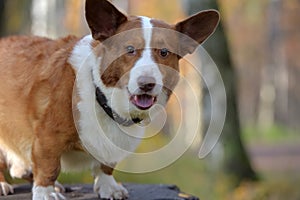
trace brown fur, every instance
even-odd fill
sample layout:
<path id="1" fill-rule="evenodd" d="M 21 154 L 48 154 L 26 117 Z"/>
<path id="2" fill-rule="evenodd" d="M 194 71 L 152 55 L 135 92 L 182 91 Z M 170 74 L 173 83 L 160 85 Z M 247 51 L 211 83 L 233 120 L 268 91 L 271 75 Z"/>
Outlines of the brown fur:
<path id="1" fill-rule="evenodd" d="M 116 36 L 112 40 L 108 40 L 103 43 L 105 50 L 101 52 L 103 52 L 103 60 L 102 64 L 103 68 L 101 68 L 101 78 L 104 84 L 108 87 L 118 87 L 120 88 L 128 82 L 128 74 L 127 74 L 134 65 L 137 60 L 141 57 L 142 50 L 145 44 L 145 42 L 142 36 L 143 34 L 141 30 L 134 30 L 139 28 L 141 28 L 141 20 L 136 17 L 129 17 L 127 22 L 121 25 L 116 33 L 116 35 L 120 34 L 120 37 Z M 134 46 L 137 50 L 136 55 L 132 56 L 127 54 L 126 49 L 129 46 Z M 123 64 L 126 63 L 126 65 Z"/>
<path id="2" fill-rule="evenodd" d="M 128 83 L 129 78 L 128 73 L 140 57 L 145 44 L 141 27 L 141 19 L 136 17 L 129 17 L 127 22 L 121 25 L 115 35 L 121 34 L 120 36 L 116 37 L 112 40 L 105 41 L 103 46 L 98 49 L 96 55 L 102 53 L 104 59 L 102 63 L 103 67 L 101 73 L 102 74 L 101 78 L 104 84 L 108 87 L 117 87 L 121 88 Z M 152 41 L 154 60 L 161 65 L 161 71 L 163 75 L 167 75 L 167 70 L 165 66 L 168 66 L 179 72 L 178 62 L 180 57 L 178 57 L 176 53 L 178 42 L 178 36 L 175 34 L 171 35 L 167 35 L 160 31 L 163 29 L 174 30 L 174 27 L 158 20 L 151 20 L 152 24 L 159 29 L 154 30 Z M 174 72 L 174 76 L 165 76 L 164 82 L 166 87 L 172 90 L 178 80 L 177 76 Z M 166 58 L 162 58 L 159 54 L 159 49 L 156 49 L 157 45 L 163 48 L 167 48 L 174 53 L 172 53 Z M 126 47 L 130 45 L 137 49 L 136 55 L 126 55 Z M 107 50 L 110 54 L 106 54 Z M 122 64 L 126 62 L 126 65 Z M 120 48 L 120 44 L 122 44 Z"/>
<path id="3" fill-rule="evenodd" d="M 112 175 L 114 170 L 114 168 L 107 166 L 102 164 L 101 166 L 101 170 L 106 174 L 108 175 Z"/>
<path id="4" fill-rule="evenodd" d="M 61 154 L 66 151 L 76 148 L 79 144 L 79 139 L 73 122 L 72 109 L 72 92 L 75 75 L 73 69 L 67 62 L 72 49 L 75 44 L 79 39 L 75 37 L 70 36 L 56 41 L 38 37 L 12 37 L 0 40 L 0 79 L 4 81 L 0 81 L 0 144 L 4 144 L 27 163 L 28 168 L 30 165 L 30 158 L 23 154 L 32 146 L 32 154 L 34 178 L 37 184 L 43 186 L 53 185 L 58 175 L 60 166 L 59 159 Z"/>
<path id="5" fill-rule="evenodd" d="M 7 167 L 12 168 L 17 177 L 32 179 L 30 172 L 31 166 L 33 167 L 34 181 L 36 185 L 45 187 L 53 185 L 60 171 L 60 159 L 63 153 L 75 150 L 83 150 L 74 123 L 74 118 L 72 112 L 72 93 L 75 80 L 75 72 L 68 62 L 73 49 L 80 38 L 70 36 L 65 38 L 54 40 L 38 37 L 11 37 L 0 40 L 0 163 L 0 181 L 5 182 L 3 172 Z M 137 17 L 127 17 L 118 11 L 114 6 L 103 0 L 86 0 L 86 18 L 95 41 L 91 44 L 94 49 L 95 55 L 102 57 L 101 70 L 101 79 L 107 87 L 122 87 L 128 83 L 128 73 L 141 56 L 145 43 L 142 30 L 129 31 L 141 27 L 141 20 Z M 164 88 L 169 97 L 179 78 L 177 73 L 168 73 L 169 67 L 175 72 L 179 72 L 178 61 L 181 57 L 176 54 L 180 38 L 175 34 L 166 35 L 154 29 L 152 42 L 153 50 L 153 58 L 160 66 L 160 70 L 164 78 Z M 162 28 L 175 30 L 186 33 L 200 43 L 206 39 L 213 31 L 218 21 L 218 13 L 208 11 L 194 16 L 190 19 L 173 26 L 157 20 L 152 20 L 153 26 Z M 17 156 L 21 163 L 16 162 L 10 163 L 5 156 L 6 152 Z M 160 48 L 168 48 L 171 52 L 167 58 L 160 57 Z M 199 43 L 180 49 L 184 54 L 190 53 Z M 112 174 L 113 168 L 103 165 L 99 168 L 108 175 Z M 126 50 L 127 46 L 134 46 L 137 50 L 135 55 L 127 54 Z M 199 32 L 194 26 L 195 24 L 203 27 Z M 112 37 L 117 34 L 122 34 L 122 37 Z M 75 98 L 75 102 L 80 100 Z"/>
<path id="6" fill-rule="evenodd" d="M 170 96 L 172 91 L 176 85 L 179 79 L 179 62 L 180 56 L 176 55 L 178 54 L 179 39 L 178 35 L 173 26 L 169 25 L 162 21 L 156 19 L 152 19 L 151 22 L 154 26 L 153 33 L 153 37 L 151 46 L 154 46 L 153 55 L 155 62 L 159 64 L 160 70 L 164 78 L 163 80 L 164 88 L 166 91 L 168 96 Z M 166 48 L 170 51 L 168 56 L 165 58 L 160 57 L 160 49 Z M 174 31 L 168 31 L 172 29 Z"/>
<path id="7" fill-rule="evenodd" d="M 5 182 L 4 172 L 7 168 L 7 166 L 5 162 L 5 157 L 4 159 L 3 153 L 4 152 L 0 151 L 0 182 Z"/>

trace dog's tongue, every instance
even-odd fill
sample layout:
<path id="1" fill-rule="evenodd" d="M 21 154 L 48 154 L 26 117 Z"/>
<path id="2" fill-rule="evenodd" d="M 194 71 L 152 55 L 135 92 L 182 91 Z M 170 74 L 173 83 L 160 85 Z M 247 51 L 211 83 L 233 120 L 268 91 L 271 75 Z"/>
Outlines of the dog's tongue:
<path id="1" fill-rule="evenodd" d="M 141 95 L 137 95 L 133 96 L 132 101 L 132 103 L 138 107 L 140 109 L 144 110 L 148 109 L 154 105 L 155 101 L 155 97 L 145 94 Z"/>

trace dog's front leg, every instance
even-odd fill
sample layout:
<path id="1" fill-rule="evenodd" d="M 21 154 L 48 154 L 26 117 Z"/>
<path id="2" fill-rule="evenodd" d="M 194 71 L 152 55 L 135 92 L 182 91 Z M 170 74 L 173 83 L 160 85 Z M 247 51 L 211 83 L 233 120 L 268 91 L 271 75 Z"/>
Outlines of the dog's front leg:
<path id="1" fill-rule="evenodd" d="M 34 181 L 34 185 L 32 190 L 33 194 L 32 200 L 51 200 L 49 199 L 61 200 L 66 198 L 61 194 L 56 192 L 54 187 L 55 183 L 60 171 L 60 159 L 62 152 L 63 146 L 60 145 L 58 140 L 51 140 L 46 137 L 38 137 L 34 142 L 32 152 L 33 169 Z"/>
<path id="2" fill-rule="evenodd" d="M 128 197 L 128 191 L 122 185 L 117 183 L 112 175 L 114 169 L 111 167 L 102 164 L 99 166 L 97 166 L 93 168 L 93 174 L 95 178 L 94 183 L 94 190 L 99 196 L 99 198 L 108 199 L 127 199 Z"/>

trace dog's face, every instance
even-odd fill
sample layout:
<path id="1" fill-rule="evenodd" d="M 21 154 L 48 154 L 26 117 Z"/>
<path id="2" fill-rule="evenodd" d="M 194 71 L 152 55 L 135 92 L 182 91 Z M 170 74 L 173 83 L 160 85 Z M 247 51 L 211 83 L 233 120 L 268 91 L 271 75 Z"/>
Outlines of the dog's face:
<path id="1" fill-rule="evenodd" d="M 173 26 L 161 21 L 144 17 L 128 17 L 121 13 L 111 4 L 105 0 L 86 0 L 86 18 L 95 40 L 101 42 L 101 48 L 99 48 L 97 54 L 101 57 L 100 72 L 101 80 L 106 88 L 117 88 L 122 94 L 129 104 L 129 112 L 141 112 L 149 109 L 157 102 L 163 105 L 167 102 L 172 91 L 176 85 L 179 79 L 179 60 L 185 55 L 194 51 L 208 36 L 212 34 L 219 21 L 219 14 L 212 10 L 201 12 Z"/>

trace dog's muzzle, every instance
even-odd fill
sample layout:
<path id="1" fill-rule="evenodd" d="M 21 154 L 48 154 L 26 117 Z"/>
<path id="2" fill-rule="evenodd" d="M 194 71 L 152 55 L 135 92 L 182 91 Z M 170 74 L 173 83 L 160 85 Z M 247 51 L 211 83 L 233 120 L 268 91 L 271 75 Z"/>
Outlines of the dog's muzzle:
<path id="1" fill-rule="evenodd" d="M 154 93 L 155 87 L 157 86 L 155 78 L 148 76 L 140 76 L 137 80 L 137 81 L 138 88 L 136 94 L 130 94 L 130 99 L 131 103 L 137 107 L 138 109 L 145 110 L 149 109 L 156 103 L 157 99 L 157 95 L 155 94 Z"/>

